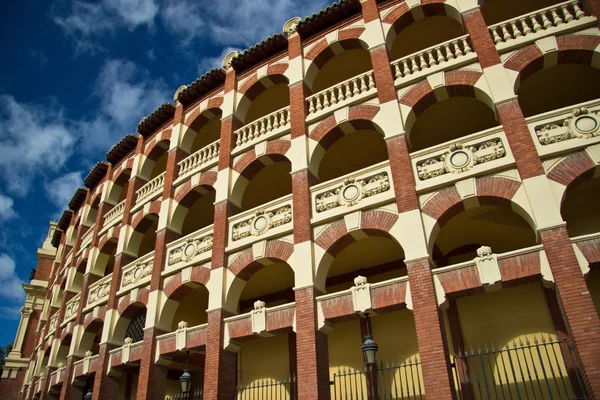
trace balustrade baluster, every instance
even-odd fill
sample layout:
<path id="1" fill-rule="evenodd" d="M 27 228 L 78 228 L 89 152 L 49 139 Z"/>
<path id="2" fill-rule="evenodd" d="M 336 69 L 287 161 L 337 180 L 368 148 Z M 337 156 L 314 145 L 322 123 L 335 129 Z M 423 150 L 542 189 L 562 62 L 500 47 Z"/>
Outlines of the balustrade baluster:
<path id="1" fill-rule="evenodd" d="M 532 28 L 534 33 L 536 33 L 542 29 L 542 27 L 537 18 L 538 17 L 534 15 L 530 17 L 530 20 L 532 24 Z"/>
<path id="2" fill-rule="evenodd" d="M 344 82 L 345 92 L 345 97 L 346 99 L 350 99 L 352 96 L 351 88 L 350 86 L 350 82 L 346 82 L 345 84 Z"/>
<path id="3" fill-rule="evenodd" d="M 368 88 L 371 89 L 375 88 L 375 83 L 373 73 L 369 73 L 368 76 Z"/>
<path id="4" fill-rule="evenodd" d="M 321 111 L 323 109 L 323 105 L 321 103 L 321 99 L 319 95 L 317 95 L 315 99 L 316 99 L 316 109 L 317 111 Z"/>
<path id="5" fill-rule="evenodd" d="M 448 43 L 444 45 L 444 48 L 446 52 L 446 57 L 448 61 L 454 59 L 456 59 L 455 58 L 454 54 L 453 54 L 449 44 Z"/>
<path id="6" fill-rule="evenodd" d="M 547 29 L 552 26 L 552 24 L 548 18 L 545 12 L 543 12 L 542 14 L 541 12 L 542 23 L 543 29 Z"/>
<path id="7" fill-rule="evenodd" d="M 517 21 L 513 21 L 511 24 L 511 26 L 513 33 L 513 38 L 516 39 L 523 36 L 522 32 L 520 30 L 517 25 Z"/>
<path id="8" fill-rule="evenodd" d="M 427 63 L 424 57 L 424 53 L 420 53 L 422 54 L 419 54 L 419 66 L 421 70 L 427 69 L 428 67 Z"/>
<path id="9" fill-rule="evenodd" d="M 314 98 L 313 98 L 309 100 L 309 114 L 311 114 L 315 112 L 316 111 L 315 106 L 315 102 Z"/>
<path id="10" fill-rule="evenodd" d="M 493 40 L 495 44 L 498 44 L 502 42 L 502 38 L 500 36 L 497 31 L 497 27 L 493 27 L 495 28 L 492 28 L 492 32 Z"/>
<path id="11" fill-rule="evenodd" d="M 573 6 L 573 8 L 575 12 L 575 19 L 579 20 L 581 18 L 585 15 L 578 3 L 574 3 Z"/>
<path id="12" fill-rule="evenodd" d="M 568 8 L 568 5 L 563 5 L 562 8 L 565 23 L 569 23 L 570 21 L 574 20 L 574 16 L 571 13 Z"/>
<path id="13" fill-rule="evenodd" d="M 236 142 L 236 146 L 240 146 L 242 143 L 241 136 L 241 132 L 237 134 Z"/>
<path id="14" fill-rule="evenodd" d="M 273 127 L 272 120 L 273 116 L 268 116 L 267 119 L 267 124 L 266 131 L 269 132 L 273 131 Z"/>
<path id="15" fill-rule="evenodd" d="M 394 77 L 395 79 L 399 79 L 401 76 L 401 72 L 400 68 L 399 63 L 397 63 L 393 65 L 394 69 Z"/>
<path id="16" fill-rule="evenodd" d="M 353 79 L 352 78 L 353 92 L 353 96 L 360 94 L 359 79 L 357 78 Z"/>
<path id="17" fill-rule="evenodd" d="M 435 50 L 437 54 L 437 63 L 440 64 L 446 61 L 446 59 L 441 47 L 439 47 L 435 49 Z"/>
<path id="18" fill-rule="evenodd" d="M 331 105 L 329 101 L 328 91 L 324 91 L 322 95 L 323 95 L 323 107 L 326 108 L 330 106 Z"/>
<path id="19" fill-rule="evenodd" d="M 328 90 L 329 92 L 331 104 L 334 105 L 338 103 L 339 101 L 338 97 L 337 96 L 337 92 L 336 88 L 332 88 Z"/>
<path id="20" fill-rule="evenodd" d="M 266 132 L 266 124 L 265 120 L 261 120 L 260 123 L 260 135 L 264 135 Z"/>
<path id="21" fill-rule="evenodd" d="M 402 61 L 403 71 L 403 76 L 407 76 L 411 74 L 411 71 L 409 67 L 407 59 Z"/>
<path id="22" fill-rule="evenodd" d="M 427 51 L 427 55 L 428 57 L 429 63 L 432 67 L 437 65 L 437 62 L 433 54 L 433 49 L 432 51 L 431 49 Z"/>
<path id="23" fill-rule="evenodd" d="M 469 42 L 467 38 L 463 38 L 462 41 L 463 46 L 464 50 L 464 54 L 466 55 L 472 53 L 472 49 L 470 46 Z"/>
<path id="24" fill-rule="evenodd" d="M 522 18 L 518 21 L 520 21 L 522 28 L 523 35 L 526 36 L 532 32 L 532 30 L 531 29 L 527 23 L 527 19 L 526 18 Z"/>
<path id="25" fill-rule="evenodd" d="M 459 45 L 458 41 L 457 41 L 453 43 L 453 45 L 455 52 L 456 56 L 459 57 L 463 56 L 464 54 L 462 50 Z"/>
<path id="26" fill-rule="evenodd" d="M 510 33 L 507 28 L 507 25 L 502 25 L 501 30 L 502 28 L 503 39 L 505 42 L 511 40 L 512 38 L 511 34 Z"/>
<path id="27" fill-rule="evenodd" d="M 367 83 L 367 77 L 365 76 L 363 76 L 359 78 L 361 88 L 360 86 L 360 90 L 362 94 L 368 90 Z"/>
<path id="28" fill-rule="evenodd" d="M 280 121 L 281 115 L 286 111 L 284 110 L 281 111 L 275 114 L 273 118 L 274 118 L 273 129 L 277 130 L 280 126 L 279 119 Z"/>
<path id="29" fill-rule="evenodd" d="M 561 17 L 558 15 L 557 10 L 558 9 L 554 9 L 552 10 L 551 11 L 552 18 L 553 20 L 554 26 L 558 26 L 564 23 Z"/>
<path id="30" fill-rule="evenodd" d="M 415 55 L 410 59 L 412 67 L 412 72 L 415 73 L 419 71 L 419 70 Z"/>
<path id="31" fill-rule="evenodd" d="M 338 98 L 340 102 L 345 100 L 344 91 L 343 85 L 337 88 L 338 94 Z"/>

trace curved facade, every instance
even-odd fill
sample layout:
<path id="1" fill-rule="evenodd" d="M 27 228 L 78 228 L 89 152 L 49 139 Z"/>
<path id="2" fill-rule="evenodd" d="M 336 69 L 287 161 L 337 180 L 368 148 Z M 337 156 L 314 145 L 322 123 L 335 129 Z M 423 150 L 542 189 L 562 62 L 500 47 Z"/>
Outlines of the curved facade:
<path id="1" fill-rule="evenodd" d="M 348 0 L 305 19 L 290 19 L 284 30 L 240 54 L 227 55 L 222 69 L 212 70 L 175 93 L 175 104 L 165 104 L 140 122 L 137 135 L 127 135 L 94 167 L 39 251 L 41 262 L 30 286 L 13 354 L 9 356 L 0 386 L 18 398 L 79 399 L 90 391 L 94 399 L 164 399 L 180 392 L 179 379 L 188 362 L 195 399 L 324 399 L 369 398 L 494 399 L 527 394 L 527 398 L 596 398 L 600 396 L 600 210 L 600 38 L 598 1 Z M 378 343 L 377 364 L 365 366 L 361 347 L 368 333 Z"/>

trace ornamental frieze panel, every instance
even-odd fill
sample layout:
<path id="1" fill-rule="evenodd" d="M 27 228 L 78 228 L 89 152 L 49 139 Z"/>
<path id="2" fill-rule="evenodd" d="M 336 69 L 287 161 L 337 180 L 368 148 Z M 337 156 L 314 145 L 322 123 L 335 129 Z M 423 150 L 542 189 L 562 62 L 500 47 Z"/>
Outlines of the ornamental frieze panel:
<path id="1" fill-rule="evenodd" d="M 237 241 L 252 236 L 260 236 L 266 233 L 271 229 L 290 223 L 292 220 L 292 209 L 290 204 L 286 204 L 286 205 L 266 211 L 263 209 L 258 210 L 249 218 L 243 221 L 233 225 L 232 234 L 233 241 Z"/>
<path id="2" fill-rule="evenodd" d="M 388 172 L 382 172 L 367 177 L 358 179 L 353 177 L 347 178 L 341 185 L 317 195 L 315 199 L 316 201 L 316 209 L 318 213 L 333 209 L 339 207 L 348 207 L 353 206 L 359 203 L 364 199 L 378 194 L 390 190 L 390 184 Z"/>
<path id="3" fill-rule="evenodd" d="M 183 262 L 189 262 L 197 256 L 212 250 L 213 244 L 213 233 L 202 235 L 189 238 L 183 243 L 169 251 L 168 260 L 168 265 L 171 266 Z"/>
<path id="4" fill-rule="evenodd" d="M 152 273 L 154 257 L 150 257 L 143 260 L 137 261 L 134 265 L 126 269 L 123 274 L 123 281 L 122 279 L 121 289 L 123 289 L 136 284 L 145 278 L 151 275 Z"/>
<path id="5" fill-rule="evenodd" d="M 589 139 L 600 136 L 600 110 L 591 111 L 585 107 L 580 107 L 572 110 L 570 116 L 562 120 L 552 122 L 541 125 L 535 127 L 535 133 L 540 143 L 544 146 L 572 139 Z"/>
<path id="6" fill-rule="evenodd" d="M 110 292 L 112 274 L 90 286 L 90 291 L 88 296 L 87 305 L 93 304 L 102 301 L 107 300 Z"/>
<path id="7" fill-rule="evenodd" d="M 417 172 L 419 179 L 423 181 L 446 174 L 459 174 L 470 170 L 476 165 L 482 164 L 505 157 L 507 153 L 505 147 L 501 138 L 495 138 L 471 145 L 465 145 L 461 143 L 454 144 L 445 152 L 417 163 Z"/>

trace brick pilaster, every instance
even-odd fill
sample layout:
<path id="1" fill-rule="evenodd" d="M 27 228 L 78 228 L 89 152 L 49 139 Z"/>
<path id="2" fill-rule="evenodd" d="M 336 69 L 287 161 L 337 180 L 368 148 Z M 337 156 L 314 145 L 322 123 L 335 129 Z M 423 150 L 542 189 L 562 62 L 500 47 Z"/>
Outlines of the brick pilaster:
<path id="1" fill-rule="evenodd" d="M 582 3 L 584 12 L 589 15 L 592 15 L 598 17 L 596 18 L 600 18 L 600 0 L 583 0 Z M 600 25 L 600 20 L 598 22 Z"/>
<path id="2" fill-rule="evenodd" d="M 442 399 L 451 399 L 455 397 L 454 388 L 447 344 L 444 338 L 444 332 L 441 315 L 437 303 L 432 274 L 428 258 L 415 261 L 406 262 L 413 304 L 413 311 L 417 336 L 425 393 L 427 398 Z"/>
<path id="3" fill-rule="evenodd" d="M 66 367 L 63 373 L 64 377 L 61 388 L 60 396 L 60 400 L 81 399 L 84 394 L 81 387 L 78 387 L 72 384 L 73 372 L 73 363 L 76 361 L 73 355 L 67 356 Z"/>
<path id="4" fill-rule="evenodd" d="M 223 349 L 225 324 L 223 319 L 229 315 L 222 309 L 214 310 L 208 312 L 208 326 L 205 363 L 204 382 L 204 396 L 208 399 L 230 399 L 234 398 L 236 384 L 237 354 Z"/>
<path id="5" fill-rule="evenodd" d="M 297 357 L 298 399 L 302 400 L 325 399 L 330 399 L 329 370 L 328 343 L 326 334 L 318 330 L 316 302 L 315 298 L 318 293 L 313 287 L 299 288 L 295 292 L 296 316 L 296 351 Z"/>
<path id="6" fill-rule="evenodd" d="M 478 56 L 482 68 L 486 68 L 501 63 L 500 57 L 498 53 L 480 9 L 478 8 L 462 14 L 463 19 L 467 32 L 470 36 L 473 47 Z"/>
<path id="7" fill-rule="evenodd" d="M 119 391 L 119 379 L 107 374 L 108 370 L 109 352 L 112 348 L 108 343 L 102 343 L 99 347 L 98 368 L 95 377 L 93 387 L 93 393 L 92 400 L 116 399 Z"/>
<path id="8" fill-rule="evenodd" d="M 167 367 L 155 363 L 154 357 L 156 349 L 156 337 L 166 332 L 159 331 L 154 328 L 144 330 L 144 336 L 143 353 L 139 370 L 139 376 L 137 390 L 137 398 L 144 399 L 152 399 L 161 400 L 165 399 L 167 380 Z"/>
<path id="9" fill-rule="evenodd" d="M 597 398 L 600 394 L 600 338 L 600 319 L 596 311 L 584 278 L 579 267 L 577 259 L 565 227 L 559 227 L 540 231 L 541 237 L 555 282 L 556 289 L 566 327 L 577 351 L 576 356 L 589 398 Z"/>

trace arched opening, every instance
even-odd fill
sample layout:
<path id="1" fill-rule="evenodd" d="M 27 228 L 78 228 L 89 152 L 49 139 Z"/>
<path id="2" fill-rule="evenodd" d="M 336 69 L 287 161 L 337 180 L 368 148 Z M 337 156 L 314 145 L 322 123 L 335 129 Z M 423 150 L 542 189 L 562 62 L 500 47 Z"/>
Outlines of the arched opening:
<path id="1" fill-rule="evenodd" d="M 133 303 L 128 306 L 121 314 L 116 323 L 112 337 L 114 343 L 122 345 L 127 337 L 131 338 L 133 343 L 135 343 L 144 340 L 144 330 L 146 319 L 146 306 L 141 303 Z"/>
<path id="2" fill-rule="evenodd" d="M 124 169 L 115 180 L 112 185 L 110 189 L 106 198 L 106 202 L 111 204 L 116 205 L 120 203 L 125 200 L 127 195 L 128 185 L 130 179 L 131 173 L 131 169 Z"/>
<path id="3" fill-rule="evenodd" d="M 268 307 L 284 304 L 294 301 L 294 273 L 291 267 L 286 262 L 276 261 L 270 262 L 264 259 L 262 263 L 256 262 L 248 268 L 247 274 L 252 270 L 256 270 L 247 281 L 240 295 L 238 310 L 243 313 L 248 312 L 252 310 L 256 301 L 264 301 Z"/>
<path id="4" fill-rule="evenodd" d="M 93 227 L 96 222 L 97 215 L 99 207 L 100 199 L 100 194 L 98 193 L 92 202 L 88 212 L 84 214 L 82 225 L 82 228 L 86 227 Z M 82 237 L 86 233 L 89 228 L 85 230 L 87 231 L 82 234 Z"/>
<path id="5" fill-rule="evenodd" d="M 247 166 L 237 180 L 232 191 L 232 201 L 239 206 L 239 211 L 242 212 L 254 208 L 292 193 L 291 163 L 285 156 L 278 154 L 270 154 L 272 155 L 260 157 Z"/>
<path id="6" fill-rule="evenodd" d="M 148 214 L 137 224 L 132 234 L 127 247 L 127 253 L 134 257 L 139 258 L 155 250 L 156 234 L 158 219 L 158 215 L 154 214 Z"/>
<path id="7" fill-rule="evenodd" d="M 161 321 L 160 325 L 174 332 L 181 321 L 186 321 L 189 328 L 207 323 L 208 317 L 207 313 L 209 293 L 205 286 L 197 283 L 187 283 L 175 290 L 169 297 L 161 313 Z"/>
<path id="8" fill-rule="evenodd" d="M 561 207 L 561 214 L 563 219 L 567 224 L 566 228 L 570 237 L 574 237 L 594 233 L 600 232 L 600 210 L 593 205 L 600 197 L 600 166 L 588 171 L 577 178 L 568 186 L 564 195 Z"/>
<path id="9" fill-rule="evenodd" d="M 182 148 L 192 154 L 200 150 L 210 144 L 220 139 L 221 125 L 221 120 L 222 110 L 215 108 L 203 111 L 199 116 L 197 116 L 189 126 L 183 135 L 181 143 Z"/>
<path id="10" fill-rule="evenodd" d="M 455 9 L 441 3 L 424 5 L 416 8 L 406 13 L 394 22 L 387 36 L 386 41 L 390 54 L 390 59 L 395 60 L 447 41 L 465 34 L 460 13 Z"/>
<path id="11" fill-rule="evenodd" d="M 559 0 L 529 0 L 525 1 L 519 0 L 485 0 L 480 9 L 485 21 L 487 25 L 491 25 L 517 17 L 562 2 Z"/>
<path id="12" fill-rule="evenodd" d="M 93 321 L 86 327 L 81 339 L 79 347 L 79 353 L 82 355 L 89 351 L 94 355 L 98 354 L 99 350 L 99 345 L 101 340 L 103 327 L 103 321 L 98 319 Z"/>
<path id="13" fill-rule="evenodd" d="M 248 124 L 276 111 L 289 106 L 289 81 L 286 76 L 279 74 L 265 76 L 246 89 L 243 84 L 242 87 L 245 91 L 236 109 L 236 116 L 240 122 L 244 125 Z"/>
<path id="14" fill-rule="evenodd" d="M 323 137 L 311 157 L 311 171 L 318 179 L 317 183 L 324 182 L 373 165 L 388 160 L 387 146 L 382 133 L 375 125 L 368 121 L 351 121 L 337 126 Z"/>
<path id="15" fill-rule="evenodd" d="M 593 52 L 575 51 L 567 51 L 559 53 L 559 65 L 543 68 L 543 58 L 539 59 L 530 64 L 521 74 L 517 92 L 518 100 L 524 115 L 526 117 L 600 98 L 600 70 L 590 65 Z"/>
<path id="16" fill-rule="evenodd" d="M 195 188 L 180 200 L 177 207 L 174 212 L 172 225 L 176 229 L 181 231 L 182 237 L 190 234 L 210 225 L 214 223 L 214 205 L 216 192 L 212 186 L 204 185 Z"/>
<path id="17" fill-rule="evenodd" d="M 104 277 L 110 275 L 114 271 L 115 258 L 117 247 L 117 243 L 116 239 L 109 239 L 104 245 L 101 249 L 96 261 L 96 266 L 95 264 L 94 270 L 99 276 Z"/>
<path id="18" fill-rule="evenodd" d="M 140 171 L 140 176 L 144 179 L 150 181 L 166 171 L 166 167 L 170 142 L 169 140 L 163 140 L 156 144 L 147 156 Z"/>
<path id="19" fill-rule="evenodd" d="M 307 83 L 313 94 L 316 93 L 368 71 L 372 69 L 371 57 L 367 44 L 357 39 L 349 39 L 337 42 L 331 45 L 319 53 L 307 71 L 306 78 Z"/>
<path id="20" fill-rule="evenodd" d="M 58 366 L 59 364 L 66 365 L 66 360 L 69 353 L 70 348 L 72 339 L 72 335 L 68 334 L 60 343 L 59 349 L 58 349 L 56 357 L 56 361 L 55 365 Z"/>
<path id="21" fill-rule="evenodd" d="M 410 151 L 417 151 L 450 141 L 497 126 L 498 124 L 494 110 L 488 105 L 493 103 L 490 99 L 487 103 L 472 96 L 465 96 L 463 89 L 473 94 L 474 88 L 465 86 L 448 92 L 454 95 L 444 101 L 437 102 L 433 93 L 428 94 L 414 106 L 407 123 L 408 138 L 410 145 Z"/>
<path id="22" fill-rule="evenodd" d="M 435 236 L 433 244 L 432 257 L 436 267 L 442 267 L 472 260 L 477 256 L 477 249 L 482 246 L 489 246 L 497 254 L 537 245 L 537 238 L 536 231 L 524 217 L 512 209 L 507 200 L 503 202 L 496 198 L 486 204 L 484 198 L 479 198 L 481 205 L 455 213 L 464 206 L 460 203 L 449 210 L 440 218 L 456 213 L 442 225 L 439 233 Z"/>

